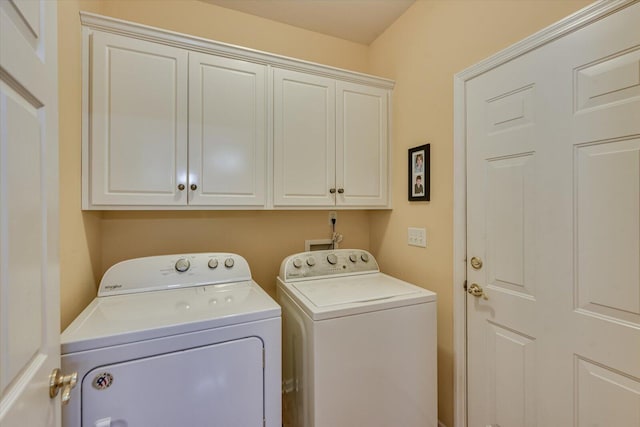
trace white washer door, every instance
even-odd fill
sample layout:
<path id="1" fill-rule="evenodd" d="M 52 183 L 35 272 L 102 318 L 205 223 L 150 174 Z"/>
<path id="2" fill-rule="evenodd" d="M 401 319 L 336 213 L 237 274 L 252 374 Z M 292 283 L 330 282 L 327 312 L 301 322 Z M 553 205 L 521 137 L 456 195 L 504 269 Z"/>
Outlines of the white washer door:
<path id="1" fill-rule="evenodd" d="M 207 346 L 99 367 L 88 373 L 82 380 L 82 427 L 167 426 L 184 426 L 197 427 L 202 426 L 239 427 L 262 426 L 264 414 L 263 395 L 263 343 L 256 336 Z"/>

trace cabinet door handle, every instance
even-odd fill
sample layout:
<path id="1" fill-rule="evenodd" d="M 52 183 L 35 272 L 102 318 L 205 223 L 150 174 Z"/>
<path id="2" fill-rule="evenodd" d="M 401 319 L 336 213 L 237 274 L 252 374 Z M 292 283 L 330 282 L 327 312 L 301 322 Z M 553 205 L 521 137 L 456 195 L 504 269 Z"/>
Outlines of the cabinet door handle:
<path id="1" fill-rule="evenodd" d="M 183 191 L 185 189 L 185 185 L 181 183 L 181 185 L 180 183 L 177 187 L 179 191 Z"/>
<path id="2" fill-rule="evenodd" d="M 336 189 L 335 188 L 332 188 L 328 191 L 332 194 L 335 194 L 336 193 Z"/>
<path id="3" fill-rule="evenodd" d="M 339 194 L 343 194 L 344 193 L 344 189 L 343 188 L 339 188 L 338 191 Z"/>
<path id="4" fill-rule="evenodd" d="M 197 185 L 195 184 L 191 184 L 190 187 L 191 190 L 194 191 L 197 189 Z"/>

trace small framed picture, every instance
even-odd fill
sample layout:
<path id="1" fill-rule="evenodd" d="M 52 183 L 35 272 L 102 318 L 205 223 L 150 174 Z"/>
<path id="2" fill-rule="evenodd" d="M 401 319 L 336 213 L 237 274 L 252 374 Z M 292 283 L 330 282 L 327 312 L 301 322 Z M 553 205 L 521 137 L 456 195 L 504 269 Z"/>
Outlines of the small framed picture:
<path id="1" fill-rule="evenodd" d="M 408 149 L 408 201 L 430 201 L 430 144 L 426 144 Z"/>

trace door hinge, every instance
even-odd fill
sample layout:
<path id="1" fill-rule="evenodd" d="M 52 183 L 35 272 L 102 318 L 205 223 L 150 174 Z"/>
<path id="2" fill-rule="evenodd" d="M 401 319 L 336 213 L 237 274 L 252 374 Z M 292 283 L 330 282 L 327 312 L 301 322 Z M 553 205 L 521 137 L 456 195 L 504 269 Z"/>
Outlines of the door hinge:
<path id="1" fill-rule="evenodd" d="M 467 291 L 467 280 L 465 280 L 463 286 L 464 290 Z"/>

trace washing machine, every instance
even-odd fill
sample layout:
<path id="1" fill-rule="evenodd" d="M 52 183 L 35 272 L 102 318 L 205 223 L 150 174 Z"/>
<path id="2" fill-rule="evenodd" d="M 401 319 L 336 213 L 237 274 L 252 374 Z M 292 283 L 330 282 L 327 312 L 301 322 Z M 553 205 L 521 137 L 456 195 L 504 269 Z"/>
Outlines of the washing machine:
<path id="1" fill-rule="evenodd" d="M 63 427 L 190 426 L 281 427 L 281 309 L 252 279 L 249 266 L 243 256 L 227 253 L 198 253 L 139 258 L 117 263 L 105 273 L 100 283 L 98 295 L 61 335 L 62 370 L 66 373 L 78 372 L 77 386 L 72 389 L 69 403 L 63 407 Z"/>
<path id="2" fill-rule="evenodd" d="M 297 427 L 351 427 L 356 426 L 379 427 L 437 427 L 436 316 L 436 294 L 432 292 L 380 272 L 377 262 L 368 251 L 341 249 L 336 250 L 305 252 L 289 256 L 282 262 L 277 283 L 278 301 L 283 309 L 283 425 Z"/>

